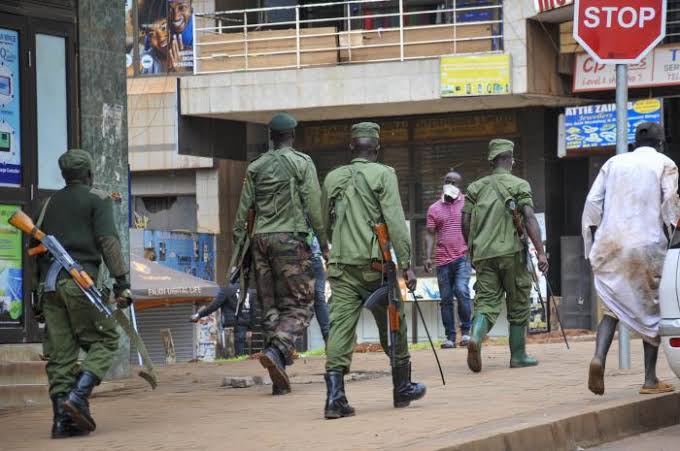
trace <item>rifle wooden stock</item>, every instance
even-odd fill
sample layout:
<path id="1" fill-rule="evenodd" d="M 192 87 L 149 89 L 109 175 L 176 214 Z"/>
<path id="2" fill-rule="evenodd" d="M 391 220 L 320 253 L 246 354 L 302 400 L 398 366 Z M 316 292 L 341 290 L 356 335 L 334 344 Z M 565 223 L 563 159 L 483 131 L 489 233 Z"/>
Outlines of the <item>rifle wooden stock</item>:
<path id="1" fill-rule="evenodd" d="M 255 210 L 252 208 L 250 208 L 247 213 L 247 223 L 246 228 L 248 235 L 251 235 L 253 231 L 254 227 L 255 219 Z"/>
<path id="2" fill-rule="evenodd" d="M 383 259 L 385 262 L 392 261 L 390 249 L 390 245 L 389 234 L 387 226 L 385 223 L 379 223 L 374 225 L 374 231 L 377 236 Z"/>
<path id="3" fill-rule="evenodd" d="M 31 257 L 42 254 L 43 253 L 48 252 L 47 248 L 42 244 L 39 245 L 29 249 L 27 252 L 28 256 Z"/>
<path id="4" fill-rule="evenodd" d="M 22 211 L 18 210 L 12 215 L 8 221 L 11 225 L 17 228 L 27 234 L 40 241 L 45 237 L 45 233 L 36 227 L 31 218 Z"/>

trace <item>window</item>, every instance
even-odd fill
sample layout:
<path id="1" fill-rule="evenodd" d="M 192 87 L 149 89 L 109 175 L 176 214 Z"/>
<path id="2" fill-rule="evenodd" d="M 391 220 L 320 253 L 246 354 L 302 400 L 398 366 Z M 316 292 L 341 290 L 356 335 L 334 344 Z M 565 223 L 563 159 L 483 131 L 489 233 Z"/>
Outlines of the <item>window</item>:
<path id="1" fill-rule="evenodd" d="M 38 155 L 38 186 L 42 189 L 60 189 L 64 184 L 58 165 L 58 157 L 68 149 L 68 122 L 67 89 L 66 52 L 66 38 L 42 34 L 36 34 L 36 84 Z"/>

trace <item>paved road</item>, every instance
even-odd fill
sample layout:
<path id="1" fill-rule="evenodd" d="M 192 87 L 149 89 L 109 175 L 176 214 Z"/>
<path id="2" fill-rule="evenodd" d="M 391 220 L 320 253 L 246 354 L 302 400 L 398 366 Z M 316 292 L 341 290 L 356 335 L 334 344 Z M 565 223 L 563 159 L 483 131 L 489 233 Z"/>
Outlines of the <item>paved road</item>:
<path id="1" fill-rule="evenodd" d="M 159 388 L 152 392 L 141 379 L 127 381 L 125 389 L 95 397 L 91 404 L 99 428 L 90 437 L 76 440 L 49 440 L 51 407 L 26 408 L 0 412 L 0 450 L 98 451 L 103 450 L 222 450 L 227 448 L 242 451 L 273 449 L 284 451 L 315 450 L 333 451 L 378 449 L 432 451 L 450 447 L 456 444 L 589 412 L 607 409 L 643 399 L 637 392 L 643 379 L 642 346 L 639 339 L 632 343 L 632 369 L 620 372 L 616 367 L 616 344 L 612 347 L 604 397 L 593 396 L 587 389 L 586 376 L 594 346 L 592 342 L 573 343 L 569 352 L 562 343 L 528 346 L 529 352 L 539 358 L 541 364 L 535 368 L 509 369 L 508 345 L 484 347 L 484 370 L 475 375 L 467 369 L 465 349 L 456 349 L 439 352 L 448 382 L 443 388 L 430 350 L 413 352 L 414 378 L 428 384 L 428 396 L 408 408 L 395 410 L 392 406 L 392 390 L 387 358 L 380 353 L 354 355 L 353 370 L 367 372 L 376 377 L 347 383 L 347 396 L 357 411 L 357 417 L 331 421 L 322 419 L 325 391 L 323 358 L 300 359 L 290 369 L 294 392 L 284 397 L 271 397 L 271 386 L 258 386 L 245 389 L 227 389 L 219 387 L 224 376 L 263 375 L 263 370 L 255 360 L 230 364 L 180 364 L 159 368 Z M 666 380 L 675 380 L 664 359 L 659 360 L 659 376 Z"/>
<path id="2" fill-rule="evenodd" d="M 628 438 L 624 440 L 604 445 L 590 449 L 595 451 L 675 451 L 680 450 L 680 425 L 676 426 L 637 436 Z"/>

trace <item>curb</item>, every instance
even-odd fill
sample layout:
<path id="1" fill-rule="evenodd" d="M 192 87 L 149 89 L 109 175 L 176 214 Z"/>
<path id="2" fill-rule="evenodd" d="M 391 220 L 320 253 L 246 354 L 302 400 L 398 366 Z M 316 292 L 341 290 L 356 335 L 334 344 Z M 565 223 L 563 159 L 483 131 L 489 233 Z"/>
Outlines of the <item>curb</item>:
<path id="1" fill-rule="evenodd" d="M 573 451 L 619 440 L 631 436 L 679 424 L 680 420 L 680 393 L 676 392 L 657 396 L 564 418 L 548 419 L 543 415 L 527 416 L 511 419 L 494 427 L 487 423 L 465 430 L 457 431 L 452 441 L 459 442 L 448 446 L 431 448 L 440 451 L 493 451 L 502 450 L 511 451 L 538 450 Z M 472 438 L 481 434 L 485 434 L 483 438 Z M 471 440 L 466 441 L 465 435 Z"/>

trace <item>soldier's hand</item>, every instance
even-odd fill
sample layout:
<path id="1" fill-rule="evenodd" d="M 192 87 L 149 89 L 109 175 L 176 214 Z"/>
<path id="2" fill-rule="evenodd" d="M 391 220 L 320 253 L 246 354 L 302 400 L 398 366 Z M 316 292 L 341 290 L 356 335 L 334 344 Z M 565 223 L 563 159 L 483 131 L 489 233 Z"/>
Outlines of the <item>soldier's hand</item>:
<path id="1" fill-rule="evenodd" d="M 407 288 L 412 291 L 416 290 L 417 283 L 417 279 L 412 269 L 409 269 L 404 271 L 404 278 L 406 282 Z"/>
<path id="2" fill-rule="evenodd" d="M 549 268 L 549 265 L 547 257 L 545 254 L 539 254 L 538 256 L 537 254 L 538 264 L 539 270 L 543 273 L 547 273 Z"/>
<path id="3" fill-rule="evenodd" d="M 116 302 L 119 309 L 124 309 L 129 307 L 133 302 L 132 296 L 130 291 L 129 289 L 125 289 L 120 293 L 116 296 Z"/>
<path id="4" fill-rule="evenodd" d="M 424 269 L 426 273 L 431 273 L 432 271 L 432 260 L 430 259 L 426 259 L 424 262 Z"/>

